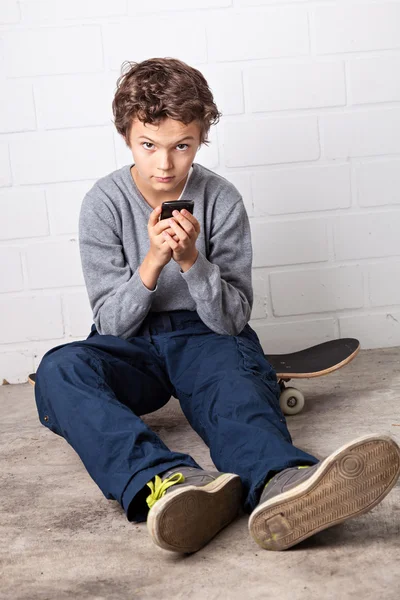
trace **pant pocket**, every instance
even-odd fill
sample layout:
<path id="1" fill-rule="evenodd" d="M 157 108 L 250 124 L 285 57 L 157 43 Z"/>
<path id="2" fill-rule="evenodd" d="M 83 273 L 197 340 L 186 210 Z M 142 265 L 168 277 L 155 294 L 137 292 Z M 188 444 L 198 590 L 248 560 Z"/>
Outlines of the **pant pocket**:
<path id="1" fill-rule="evenodd" d="M 243 360 L 243 365 L 245 369 L 250 371 L 264 379 L 270 381 L 277 381 L 276 373 L 271 364 L 266 359 L 257 337 L 255 339 L 253 336 L 245 334 L 235 337 L 238 348 Z"/>

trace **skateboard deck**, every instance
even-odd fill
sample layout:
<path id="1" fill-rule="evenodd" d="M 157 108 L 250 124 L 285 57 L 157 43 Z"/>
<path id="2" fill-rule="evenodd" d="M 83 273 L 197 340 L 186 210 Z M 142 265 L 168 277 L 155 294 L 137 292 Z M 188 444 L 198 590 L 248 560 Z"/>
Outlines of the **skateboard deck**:
<path id="1" fill-rule="evenodd" d="M 314 378 L 328 374 L 341 368 L 353 360 L 361 347 L 358 339 L 348 338 L 333 340 L 292 353 L 275 355 L 265 355 L 267 360 L 275 369 L 281 390 L 280 405 L 282 412 L 286 415 L 293 415 L 298 413 L 303 409 L 305 402 L 305 397 L 299 389 L 292 387 L 286 387 L 285 383 L 292 379 Z"/>
<path id="2" fill-rule="evenodd" d="M 310 378 L 322 376 L 334 371 L 348 364 L 357 354 L 360 348 L 360 344 L 357 339 L 349 338 L 336 339 L 307 348 L 293 353 L 273 355 L 265 355 L 268 362 L 272 365 L 276 372 L 279 379 L 293 379 Z"/>
<path id="3" fill-rule="evenodd" d="M 273 355 L 264 355 L 276 372 L 281 390 L 280 405 L 282 412 L 287 415 L 293 415 L 299 413 L 304 406 L 305 398 L 301 391 L 293 387 L 286 387 L 285 383 L 292 379 L 312 378 L 326 375 L 343 367 L 354 359 L 360 348 L 360 344 L 357 339 L 349 338 L 328 341 L 293 353 Z M 36 374 L 32 373 L 27 377 L 30 384 L 35 385 Z"/>

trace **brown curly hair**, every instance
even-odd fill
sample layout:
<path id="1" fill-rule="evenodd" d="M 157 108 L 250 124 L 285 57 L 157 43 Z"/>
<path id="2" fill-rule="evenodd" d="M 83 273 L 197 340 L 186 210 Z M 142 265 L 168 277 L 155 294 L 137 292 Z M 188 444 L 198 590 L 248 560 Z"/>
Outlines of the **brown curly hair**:
<path id="1" fill-rule="evenodd" d="M 166 117 L 188 124 L 195 120 L 199 123 L 201 129 L 200 143 L 208 144 L 207 135 L 211 125 L 217 123 L 221 115 L 214 102 L 213 96 L 205 78 L 200 71 L 177 59 L 169 58 L 152 58 L 139 63 L 127 61 L 123 63 L 120 77 L 117 81 L 117 87 L 112 104 L 115 125 L 118 132 L 122 135 L 129 147 L 129 136 L 133 119 L 137 118 L 143 123 L 157 124 Z"/>

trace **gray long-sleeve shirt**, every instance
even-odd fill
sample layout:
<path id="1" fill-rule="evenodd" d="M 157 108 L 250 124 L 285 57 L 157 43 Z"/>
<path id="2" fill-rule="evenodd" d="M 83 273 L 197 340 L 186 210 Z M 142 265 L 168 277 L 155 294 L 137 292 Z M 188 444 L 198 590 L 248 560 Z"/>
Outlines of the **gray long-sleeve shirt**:
<path id="1" fill-rule="evenodd" d="M 135 335 L 149 311 L 191 310 L 197 312 L 204 323 L 218 334 L 238 335 L 250 318 L 253 299 L 251 272 L 252 252 L 249 222 L 241 196 L 234 186 L 224 178 L 195 163 L 182 198 L 194 201 L 194 215 L 200 223 L 201 231 L 196 243 L 199 254 L 195 264 L 184 273 L 173 259 L 162 269 L 155 290 L 149 290 L 143 283 L 139 274 L 139 268 L 150 248 L 147 226 L 152 209 L 133 182 L 129 164 L 99 180 L 85 196 L 80 213 L 79 232 L 81 258 L 84 277 L 96 327 L 99 333 L 114 335 L 125 339 Z"/>

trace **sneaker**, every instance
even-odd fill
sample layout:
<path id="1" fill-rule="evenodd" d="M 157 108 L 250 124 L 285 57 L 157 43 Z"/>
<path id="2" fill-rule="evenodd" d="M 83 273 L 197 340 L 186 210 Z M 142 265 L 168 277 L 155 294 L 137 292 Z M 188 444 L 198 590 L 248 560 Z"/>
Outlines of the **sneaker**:
<path id="1" fill-rule="evenodd" d="M 253 538 L 261 547 L 271 550 L 285 550 L 322 530 L 369 511 L 379 503 L 389 492 L 395 484 L 400 474 L 400 448 L 390 437 L 382 435 L 368 435 L 357 439 L 343 446 L 323 461 L 313 466 L 306 468 L 295 467 L 286 469 L 273 477 L 268 483 L 262 493 L 259 504 L 250 516 L 249 529 Z"/>
<path id="2" fill-rule="evenodd" d="M 191 553 L 196 552 L 211 540 L 217 533 L 234 519 L 238 512 L 242 497 L 242 485 L 239 476 L 233 474 L 205 471 L 200 469 L 187 467 L 177 467 L 165 473 L 161 477 L 156 476 L 154 481 L 148 483 L 151 493 L 147 499 L 150 509 L 147 520 L 147 527 L 154 542 L 160 547 L 174 552 Z"/>

